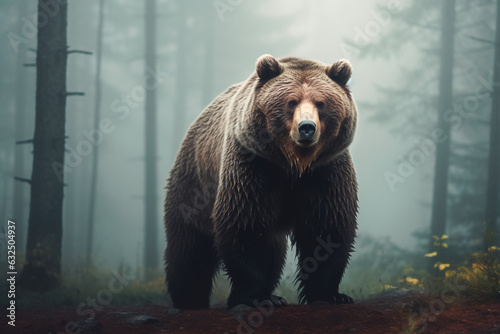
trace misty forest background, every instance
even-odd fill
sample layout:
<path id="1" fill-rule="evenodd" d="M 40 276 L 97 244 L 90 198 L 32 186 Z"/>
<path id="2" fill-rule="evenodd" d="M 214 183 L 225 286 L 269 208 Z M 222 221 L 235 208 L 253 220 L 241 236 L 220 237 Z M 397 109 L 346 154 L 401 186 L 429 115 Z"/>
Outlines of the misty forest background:
<path id="1" fill-rule="evenodd" d="M 24 277 L 23 285 L 44 291 L 62 284 L 81 286 L 88 277 L 108 276 L 111 270 L 121 268 L 135 275 L 137 283 L 163 289 L 163 252 L 165 245 L 162 216 L 165 181 L 182 139 L 192 121 L 211 100 L 230 85 L 245 80 L 253 70 L 256 59 L 267 52 L 277 57 L 296 56 L 330 63 L 348 57 L 354 69 L 350 84 L 361 116 L 351 152 L 357 169 L 360 192 L 359 234 L 357 248 L 341 287 L 357 297 L 365 297 L 411 270 L 425 270 L 434 275 L 441 274 L 436 261 L 454 266 L 464 262 L 470 254 L 499 243 L 487 234 L 498 229 L 500 198 L 500 87 L 491 83 L 500 81 L 500 3 L 492 0 L 392 1 L 298 1 L 106 0 L 68 1 L 66 37 L 62 10 L 58 10 L 38 37 L 31 23 L 39 5 L 36 0 L 0 1 L 0 217 L 16 220 L 18 266 L 24 266 L 26 255 L 34 273 L 37 266 L 47 271 L 47 285 Z M 43 178 L 44 154 L 65 157 L 67 163 L 63 184 Z M 279 290 L 294 302 L 293 281 L 296 263 L 291 249 Z M 99 144 L 89 144 L 89 134 L 100 127 L 103 119 L 109 119 Z M 145 73 L 161 75 L 156 88 L 143 90 Z M 40 131 L 35 139 L 35 127 L 60 133 L 48 145 Z M 227 293 L 227 283 L 221 274 L 215 297 Z M 58 63 L 46 59 L 55 46 L 68 52 L 56 52 Z M 51 216 L 43 209 L 60 207 L 62 214 Z M 50 94 L 61 97 L 58 101 L 43 101 Z M 437 130 L 442 141 L 431 141 Z M 58 105 L 47 112 L 41 105 Z M 48 80 L 37 84 L 37 76 Z M 423 256 L 438 250 L 437 256 Z M 57 80 L 66 77 L 65 86 Z"/>

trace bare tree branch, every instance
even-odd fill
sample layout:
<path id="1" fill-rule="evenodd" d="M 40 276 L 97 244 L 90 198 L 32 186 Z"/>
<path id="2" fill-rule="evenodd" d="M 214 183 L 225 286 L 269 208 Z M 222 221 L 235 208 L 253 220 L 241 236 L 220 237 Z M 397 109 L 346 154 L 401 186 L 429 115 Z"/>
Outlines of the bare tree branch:
<path id="1" fill-rule="evenodd" d="M 34 140 L 33 139 L 30 139 L 26 140 L 16 141 L 16 145 L 27 144 L 29 144 L 33 143 Z"/>
<path id="2" fill-rule="evenodd" d="M 18 181 L 27 183 L 31 185 L 32 182 L 31 179 L 29 179 L 18 177 L 14 177 L 14 179 Z"/>
<path id="3" fill-rule="evenodd" d="M 81 50 L 69 50 L 68 49 L 67 54 L 72 54 L 76 53 L 81 54 L 90 55 L 94 54 L 92 52 Z"/>
<path id="4" fill-rule="evenodd" d="M 490 40 L 474 36 L 464 34 L 464 36 L 474 40 L 493 45 L 497 44 L 495 42 L 495 41 Z"/>

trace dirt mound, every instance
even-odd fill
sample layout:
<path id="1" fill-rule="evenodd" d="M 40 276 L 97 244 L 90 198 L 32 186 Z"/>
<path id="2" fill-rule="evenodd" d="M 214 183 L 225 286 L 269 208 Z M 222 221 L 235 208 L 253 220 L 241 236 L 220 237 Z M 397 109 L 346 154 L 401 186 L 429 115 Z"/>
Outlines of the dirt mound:
<path id="1" fill-rule="evenodd" d="M 414 296 L 385 298 L 348 305 L 293 305 L 276 309 L 255 309 L 234 313 L 221 308 L 201 311 L 185 311 L 157 306 L 110 306 L 95 312 L 95 317 L 89 319 L 88 315 L 78 316 L 76 308 L 24 309 L 17 311 L 15 329 L 4 322 L 0 325 L 0 333 L 42 333 L 46 334 L 73 333 L 115 334 L 138 333 L 269 333 L 446 333 L 500 333 L 500 301 L 489 303 L 479 303 L 468 300 L 456 301 L 450 304 L 438 303 L 439 299 L 432 299 Z M 444 305 L 444 310 L 437 307 Z"/>

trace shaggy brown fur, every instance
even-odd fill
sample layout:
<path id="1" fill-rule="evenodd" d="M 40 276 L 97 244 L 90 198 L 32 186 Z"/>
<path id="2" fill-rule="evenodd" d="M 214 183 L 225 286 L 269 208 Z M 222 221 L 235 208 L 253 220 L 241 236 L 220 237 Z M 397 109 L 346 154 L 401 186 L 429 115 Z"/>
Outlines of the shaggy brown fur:
<path id="1" fill-rule="evenodd" d="M 294 58 L 276 59 L 268 54 L 258 59 L 256 70 L 247 80 L 229 88 L 212 102 L 191 126 L 182 144 L 169 178 L 165 203 L 165 225 L 167 240 L 165 255 L 167 286 L 176 308 L 208 308 L 214 275 L 221 261 L 233 284 L 227 307 L 239 304 L 254 305 L 265 302 L 281 305 L 287 303 L 282 299 L 272 295 L 281 275 L 287 247 L 286 236 L 290 235 L 297 249 L 299 271 L 298 278 L 301 302 L 328 301 L 334 303 L 352 302 L 351 298 L 338 292 L 338 288 L 352 250 L 357 226 L 357 185 L 354 168 L 347 149 L 353 139 L 357 117 L 356 105 L 346 84 L 351 75 L 351 65 L 343 59 L 329 66 L 319 62 Z M 316 123 L 316 131 L 307 143 L 301 142 L 297 124 L 304 120 Z"/>

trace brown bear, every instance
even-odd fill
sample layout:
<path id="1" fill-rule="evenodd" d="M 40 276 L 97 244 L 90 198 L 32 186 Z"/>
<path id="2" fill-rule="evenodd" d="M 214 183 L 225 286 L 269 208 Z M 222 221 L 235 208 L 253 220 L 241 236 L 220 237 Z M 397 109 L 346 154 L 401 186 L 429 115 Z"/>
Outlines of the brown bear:
<path id="1" fill-rule="evenodd" d="M 227 304 L 229 308 L 241 304 L 253 306 L 267 302 L 277 306 L 287 304 L 284 299 L 273 294 L 281 276 L 287 249 L 287 235 L 296 247 L 298 262 L 299 301 L 303 303 L 322 301 L 334 303 L 352 303 L 352 298 L 337 291 L 352 251 L 357 227 L 357 182 L 351 157 L 347 149 L 353 139 L 357 121 L 357 108 L 347 84 L 352 72 L 349 61 L 341 60 L 329 66 L 320 62 L 295 58 L 277 59 L 268 54 L 258 58 L 255 72 L 245 81 L 230 87 L 213 101 L 192 124 L 181 146 L 168 180 L 165 204 L 165 226 L 167 241 L 165 255 L 167 287 L 175 308 L 188 309 L 208 308 L 214 276 L 221 263 L 231 281 L 231 289 Z"/>

